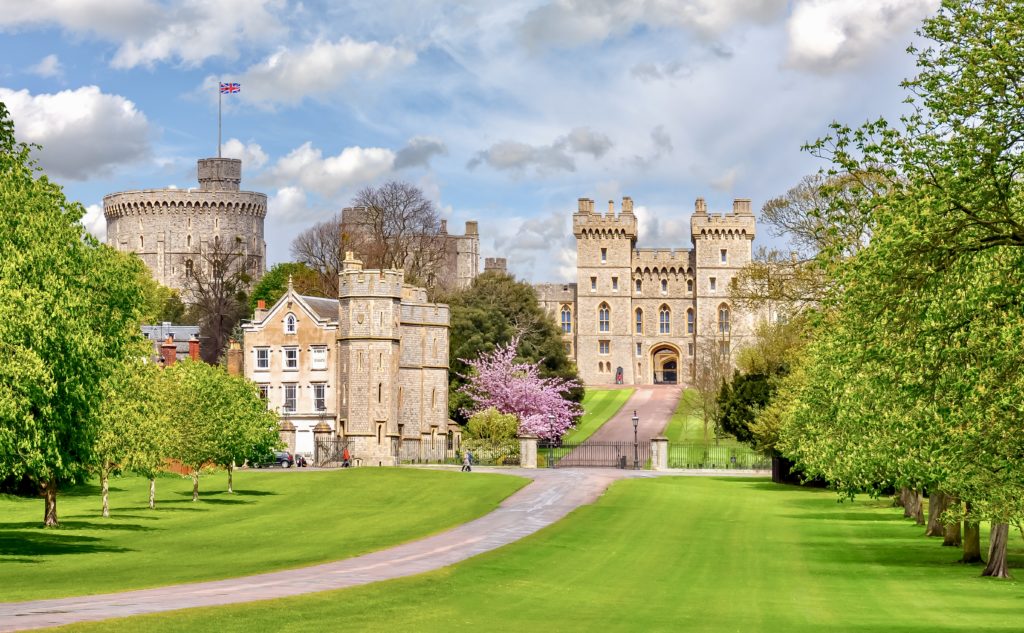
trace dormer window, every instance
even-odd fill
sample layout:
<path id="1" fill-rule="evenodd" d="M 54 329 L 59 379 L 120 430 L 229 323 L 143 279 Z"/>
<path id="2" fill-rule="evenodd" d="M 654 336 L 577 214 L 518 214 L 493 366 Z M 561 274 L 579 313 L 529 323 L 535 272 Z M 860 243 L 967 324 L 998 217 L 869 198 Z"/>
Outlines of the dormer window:
<path id="1" fill-rule="evenodd" d="M 295 334 L 297 329 L 297 322 L 296 317 L 292 314 L 288 314 L 285 319 L 284 326 L 284 332 L 287 334 Z"/>

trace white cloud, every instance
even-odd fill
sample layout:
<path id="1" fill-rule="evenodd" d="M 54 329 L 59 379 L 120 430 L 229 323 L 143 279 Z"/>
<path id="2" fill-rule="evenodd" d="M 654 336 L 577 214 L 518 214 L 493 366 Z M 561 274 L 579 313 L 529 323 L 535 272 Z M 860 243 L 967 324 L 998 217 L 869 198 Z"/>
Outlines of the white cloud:
<path id="1" fill-rule="evenodd" d="M 795 5 L 787 23 L 789 63 L 796 67 L 818 70 L 826 70 L 854 65 L 869 57 L 882 45 L 898 34 L 905 36 L 907 28 L 938 7 L 939 0 L 861 0 L 857 2 L 842 0 L 802 0 Z"/>
<path id="2" fill-rule="evenodd" d="M 283 49 L 245 70 L 239 78 L 245 98 L 267 103 L 295 104 L 310 96 L 321 96 L 333 92 L 357 74 L 374 78 L 390 71 L 410 65 L 416 60 L 415 53 L 376 42 L 360 42 L 344 37 L 336 42 L 317 41 L 302 49 Z"/>
<path id="3" fill-rule="evenodd" d="M 92 204 L 86 207 L 86 212 L 81 221 L 86 231 L 92 235 L 101 242 L 105 242 L 106 238 L 106 222 L 102 206 L 98 204 Z"/>
<path id="4" fill-rule="evenodd" d="M 536 146 L 517 141 L 505 140 L 491 145 L 488 149 L 477 152 L 467 165 L 470 170 L 484 163 L 495 169 L 521 172 L 530 167 L 535 168 L 538 173 L 551 173 L 559 171 L 572 172 L 576 170 L 575 160 L 570 154 L 588 154 L 597 159 L 605 155 L 613 145 L 609 137 L 588 127 L 575 127 L 566 135 L 557 138 L 552 144 Z"/>
<path id="5" fill-rule="evenodd" d="M 272 182 L 284 184 L 298 183 L 303 187 L 326 197 L 333 196 L 340 188 L 366 184 L 389 172 L 395 163 L 395 154 L 391 150 L 383 148 L 346 147 L 338 155 L 323 157 L 321 149 L 313 147 L 311 142 L 306 142 L 276 162 L 268 171 L 267 178 Z"/>
<path id="6" fill-rule="evenodd" d="M 138 66 L 150 66 L 157 62 L 177 61 L 187 66 L 195 66 L 212 57 L 235 58 L 242 43 L 273 41 L 286 33 L 279 17 L 287 8 L 286 0 L 188 0 L 176 3 L 161 3 L 149 0 L 0 0 L 0 29 L 43 27 L 55 25 L 69 32 L 91 35 L 119 44 L 110 64 L 117 68 L 132 68 Z"/>
<path id="7" fill-rule="evenodd" d="M 30 73 L 46 78 L 58 77 L 62 75 L 63 69 L 58 57 L 56 54 L 50 54 L 45 57 L 36 64 L 27 68 Z"/>
<path id="8" fill-rule="evenodd" d="M 417 166 L 429 167 L 429 162 L 434 155 L 446 155 L 448 151 L 444 142 L 439 139 L 429 137 L 417 136 L 410 139 L 406 146 L 399 150 L 395 157 L 394 169 L 400 169 Z"/>
<path id="9" fill-rule="evenodd" d="M 571 226 L 571 214 L 556 212 L 546 215 L 529 218 L 515 217 L 485 224 L 483 228 L 492 230 L 493 240 L 492 252 L 507 258 L 510 270 L 521 278 L 552 281 L 562 279 L 574 279 L 576 274 L 576 248 Z"/>
<path id="10" fill-rule="evenodd" d="M 639 26 L 652 29 L 675 28 L 690 30 L 703 36 L 715 36 L 741 22 L 765 23 L 782 14 L 787 4 L 786 0 L 660 0 L 648 2 L 624 2 L 617 0 L 554 0 L 529 12 L 520 25 L 520 35 L 530 48 L 550 47 L 568 48 L 626 35 Z"/>
<path id="11" fill-rule="evenodd" d="M 14 121 L 16 135 L 19 140 L 43 146 L 38 155 L 41 166 L 51 175 L 82 180 L 94 175 L 106 173 L 115 165 L 123 163 L 136 163 L 149 153 L 149 124 L 144 114 L 138 110 L 133 102 L 118 95 L 104 94 L 97 86 L 88 86 L 73 90 L 66 90 L 53 94 L 31 94 L 26 90 L 15 91 L 0 87 L 0 100 L 6 104 Z"/>
<path id="12" fill-rule="evenodd" d="M 236 158 L 242 160 L 243 170 L 249 168 L 257 170 L 267 163 L 268 157 L 259 144 L 253 143 L 246 144 L 236 138 L 232 138 L 222 144 L 222 156 L 229 158 Z"/>
<path id="13" fill-rule="evenodd" d="M 275 223 L 286 223 L 303 220 L 309 213 L 308 198 L 306 192 L 299 187 L 287 186 L 279 189 L 268 199 L 268 222 Z"/>

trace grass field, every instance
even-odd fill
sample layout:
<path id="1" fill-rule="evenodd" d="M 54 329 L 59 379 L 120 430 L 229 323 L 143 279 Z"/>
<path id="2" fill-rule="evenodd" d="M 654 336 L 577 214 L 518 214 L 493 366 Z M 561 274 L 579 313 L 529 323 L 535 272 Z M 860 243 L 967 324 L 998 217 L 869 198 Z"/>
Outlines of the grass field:
<path id="1" fill-rule="evenodd" d="M 191 502 L 191 481 L 170 475 L 157 481 L 157 510 L 148 510 L 148 480 L 137 478 L 115 479 L 111 485 L 112 519 L 101 519 L 98 486 L 88 484 L 59 494 L 58 507 L 62 528 L 42 530 L 43 500 L 0 496 L 0 602 L 105 592 L 244 575 L 350 557 L 434 533 L 485 514 L 528 481 L 518 477 L 488 474 L 473 476 L 441 471 L 364 468 L 333 471 L 243 471 L 234 476 L 235 494 L 227 495 L 224 473 L 202 478 L 200 502 Z"/>
<path id="2" fill-rule="evenodd" d="M 563 437 L 563 443 L 576 443 L 584 441 L 617 413 L 631 396 L 635 390 L 630 388 L 616 389 L 600 389 L 588 388 L 582 402 L 584 413 L 576 427 Z"/>
<path id="3" fill-rule="evenodd" d="M 1022 630 L 1024 583 L 979 578 L 980 567 L 955 564 L 959 552 L 921 535 L 923 531 L 886 502 L 861 501 L 837 505 L 833 492 L 776 486 L 762 479 L 660 478 L 617 482 L 596 504 L 579 509 L 563 521 L 517 543 L 434 573 L 357 588 L 246 605 L 185 611 L 74 627 L 86 631 L 188 631 L 249 632 L 335 629 L 349 631 L 744 631 L 812 632 L 829 631 L 933 633 Z M 1012 537 L 1010 563 L 1020 575 L 1024 550 L 1017 536 Z"/>
<path id="4" fill-rule="evenodd" d="M 669 439 L 670 443 L 701 443 L 705 442 L 702 418 L 689 413 L 693 408 L 693 404 L 699 400 L 698 392 L 694 389 L 690 388 L 684 390 L 677 408 L 665 430 L 665 434 Z M 731 436 L 718 439 L 717 444 L 723 446 L 733 446 L 742 445 Z M 709 431 L 709 443 L 715 443 L 713 426 Z"/>

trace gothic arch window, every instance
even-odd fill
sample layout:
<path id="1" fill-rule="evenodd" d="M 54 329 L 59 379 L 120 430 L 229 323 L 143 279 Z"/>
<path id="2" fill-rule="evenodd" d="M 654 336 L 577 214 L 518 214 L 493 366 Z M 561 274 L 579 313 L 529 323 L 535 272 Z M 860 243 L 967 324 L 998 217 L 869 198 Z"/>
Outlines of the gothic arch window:
<path id="1" fill-rule="evenodd" d="M 284 332 L 287 334 L 295 334 L 297 330 L 297 320 L 294 314 L 289 313 L 285 318 L 284 327 Z"/>
<path id="2" fill-rule="evenodd" d="M 662 279 L 661 282 L 661 290 L 662 294 L 667 294 L 668 290 L 668 280 L 666 279 Z"/>
<path id="3" fill-rule="evenodd" d="M 729 322 L 730 318 L 730 310 L 728 305 L 723 303 L 718 307 L 718 313 L 719 333 L 730 333 L 730 326 Z"/>
<path id="4" fill-rule="evenodd" d="M 599 332 L 610 332 L 610 309 L 607 303 L 601 303 L 598 310 Z"/>
<path id="5" fill-rule="evenodd" d="M 635 324 L 637 334 L 643 334 L 643 311 L 641 308 L 637 308 L 635 312 Z"/>
<path id="6" fill-rule="evenodd" d="M 642 280 L 638 278 L 635 281 L 635 290 L 638 294 L 642 292 Z"/>
<path id="7" fill-rule="evenodd" d="M 691 280 L 693 279 L 687 280 L 687 292 L 692 294 L 693 290 L 693 280 Z"/>
<path id="8" fill-rule="evenodd" d="M 185 273 L 186 277 L 191 277 L 194 272 L 194 265 L 192 259 L 187 259 L 185 262 Z"/>
<path id="9" fill-rule="evenodd" d="M 669 334 L 671 329 L 671 313 L 670 308 L 666 305 L 662 305 L 659 311 L 659 333 L 664 334 Z"/>
<path id="10" fill-rule="evenodd" d="M 568 334 L 572 332 L 572 312 L 568 305 L 563 305 L 561 308 L 561 324 L 562 332 Z"/>

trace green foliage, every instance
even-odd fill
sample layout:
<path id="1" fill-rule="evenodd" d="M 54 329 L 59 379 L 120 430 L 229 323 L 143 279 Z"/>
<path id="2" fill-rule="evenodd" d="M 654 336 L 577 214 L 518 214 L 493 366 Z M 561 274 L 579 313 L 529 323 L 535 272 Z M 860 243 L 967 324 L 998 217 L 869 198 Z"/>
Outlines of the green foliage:
<path id="1" fill-rule="evenodd" d="M 558 327 L 554 321 L 540 306 L 535 290 L 528 283 L 517 281 L 510 275 L 490 272 L 479 275 L 470 287 L 439 298 L 451 306 L 450 332 L 449 417 L 466 422 L 461 410 L 473 404 L 461 390 L 468 368 L 462 359 L 475 359 L 483 352 L 488 352 L 509 341 L 518 333 L 522 334 L 518 351 L 522 360 L 528 362 L 541 362 L 541 376 L 578 379 L 578 373 L 574 363 L 567 357 Z M 569 397 L 577 403 L 583 399 L 583 388 L 570 391 Z"/>
<path id="2" fill-rule="evenodd" d="M 143 267 L 140 271 L 139 282 L 143 297 L 143 307 L 140 319 L 142 324 L 156 324 L 168 322 L 180 325 L 195 325 L 195 319 L 181 299 L 178 291 L 162 285 L 153 278 L 148 268 Z M 131 257 L 137 257 L 132 253 Z"/>
<path id="3" fill-rule="evenodd" d="M 465 429 L 466 438 L 485 441 L 498 442 L 516 438 L 518 430 L 518 418 L 513 414 L 503 414 L 492 407 L 475 414 L 470 418 Z"/>
<path id="4" fill-rule="evenodd" d="M 768 404 L 773 391 L 768 374 L 759 373 L 743 374 L 737 371 L 731 382 L 723 384 L 719 394 L 718 425 L 721 430 L 732 435 L 741 442 L 751 443 L 754 437 L 750 428 L 757 413 Z"/>
<path id="5" fill-rule="evenodd" d="M 99 421 L 98 413 L 104 379 L 137 350 L 142 302 L 139 284 L 143 263 L 99 244 L 85 233 L 79 221 L 85 212 L 80 204 L 66 200 L 60 187 L 38 172 L 30 158 L 30 147 L 15 142 L 14 126 L 0 102 L 0 236 L 0 383 L 0 478 L 28 478 L 53 492 L 61 483 L 81 479 L 90 464 Z M 55 500 L 51 513 L 48 509 L 47 524 L 56 524 Z"/>
<path id="6" fill-rule="evenodd" d="M 320 289 L 320 274 L 302 262 L 284 262 L 276 264 L 268 270 L 254 287 L 249 298 L 250 315 L 256 308 L 258 300 L 264 299 L 268 308 L 284 295 L 287 290 L 290 277 L 296 291 L 301 294 L 311 296 L 322 296 Z"/>

